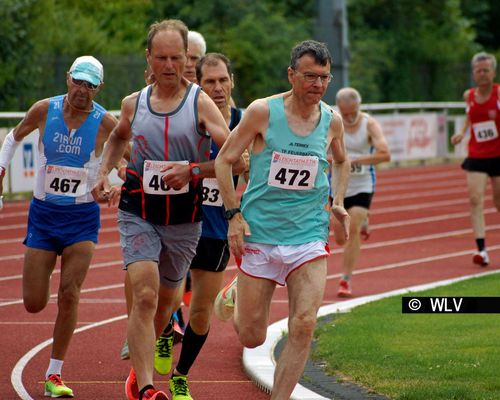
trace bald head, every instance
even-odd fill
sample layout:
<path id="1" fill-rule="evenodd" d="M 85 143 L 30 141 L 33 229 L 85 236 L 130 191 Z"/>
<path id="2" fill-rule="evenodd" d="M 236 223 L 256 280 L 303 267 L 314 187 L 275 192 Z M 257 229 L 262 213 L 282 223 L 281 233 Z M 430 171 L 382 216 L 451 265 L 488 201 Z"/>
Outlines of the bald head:
<path id="1" fill-rule="evenodd" d="M 345 87 L 347 88 L 343 88 L 338 91 L 336 96 L 336 100 L 337 106 L 339 102 L 346 103 L 354 103 L 358 105 L 359 106 L 360 105 L 362 100 L 361 96 L 357 90 L 353 88 L 349 87 Z"/>
<path id="2" fill-rule="evenodd" d="M 357 90 L 350 87 L 346 87 L 338 91 L 336 97 L 336 104 L 340 113 L 341 113 L 344 125 L 349 126 L 356 125 L 359 121 L 361 114 L 360 112 L 361 96 Z"/>

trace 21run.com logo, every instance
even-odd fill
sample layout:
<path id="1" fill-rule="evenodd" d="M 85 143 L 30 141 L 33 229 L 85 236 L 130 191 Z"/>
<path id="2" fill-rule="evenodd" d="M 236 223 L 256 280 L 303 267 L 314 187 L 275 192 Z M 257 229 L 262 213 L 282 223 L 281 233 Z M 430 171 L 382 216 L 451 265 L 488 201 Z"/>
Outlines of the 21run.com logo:
<path id="1" fill-rule="evenodd" d="M 500 313 L 500 297 L 418 297 L 402 297 L 402 313 L 413 313 L 417 314 L 422 313 Z"/>

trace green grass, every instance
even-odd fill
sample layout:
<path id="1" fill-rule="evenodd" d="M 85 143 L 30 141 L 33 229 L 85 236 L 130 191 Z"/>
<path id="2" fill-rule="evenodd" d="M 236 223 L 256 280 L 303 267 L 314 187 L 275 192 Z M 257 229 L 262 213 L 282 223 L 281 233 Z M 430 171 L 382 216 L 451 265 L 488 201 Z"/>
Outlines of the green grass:
<path id="1" fill-rule="evenodd" d="M 360 384 L 392 399 L 411 400 L 496 400 L 500 399 L 500 314 L 401 314 L 401 295 L 357 307 L 349 313 L 336 315 L 331 322 L 320 325 L 316 333 L 317 342 L 313 356 L 315 360 L 325 361 L 327 365 L 326 372 Z M 500 275 L 494 274 L 418 293 L 419 296 L 500 296 Z"/>

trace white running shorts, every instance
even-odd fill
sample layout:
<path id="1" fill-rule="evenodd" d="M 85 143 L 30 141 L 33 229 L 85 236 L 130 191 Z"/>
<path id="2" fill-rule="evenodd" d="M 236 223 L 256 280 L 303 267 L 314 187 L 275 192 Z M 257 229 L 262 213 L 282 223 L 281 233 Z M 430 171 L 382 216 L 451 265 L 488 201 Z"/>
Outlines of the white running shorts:
<path id="1" fill-rule="evenodd" d="M 315 260 L 319 258 L 327 257 L 330 253 L 328 244 L 322 241 L 315 241 L 299 245 L 274 245 L 246 242 L 245 247 L 246 254 L 242 258 L 241 265 L 238 266 L 242 272 L 252 277 L 268 279 L 284 287 L 289 275 L 295 270 L 307 263 Z"/>

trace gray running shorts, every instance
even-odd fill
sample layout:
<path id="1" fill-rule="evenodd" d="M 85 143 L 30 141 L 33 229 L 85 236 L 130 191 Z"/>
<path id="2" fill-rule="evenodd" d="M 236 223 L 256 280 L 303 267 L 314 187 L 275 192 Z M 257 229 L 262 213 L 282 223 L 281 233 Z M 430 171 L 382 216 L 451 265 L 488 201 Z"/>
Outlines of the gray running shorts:
<path id="1" fill-rule="evenodd" d="M 151 261 L 159 263 L 160 283 L 166 287 L 175 288 L 181 285 L 189 269 L 192 260 L 196 253 L 197 244 L 201 233 L 201 222 L 165 226 L 153 224 L 134 214 L 118 209 L 118 227 L 120 235 L 120 241 L 126 270 L 129 264 L 140 261 Z"/>

